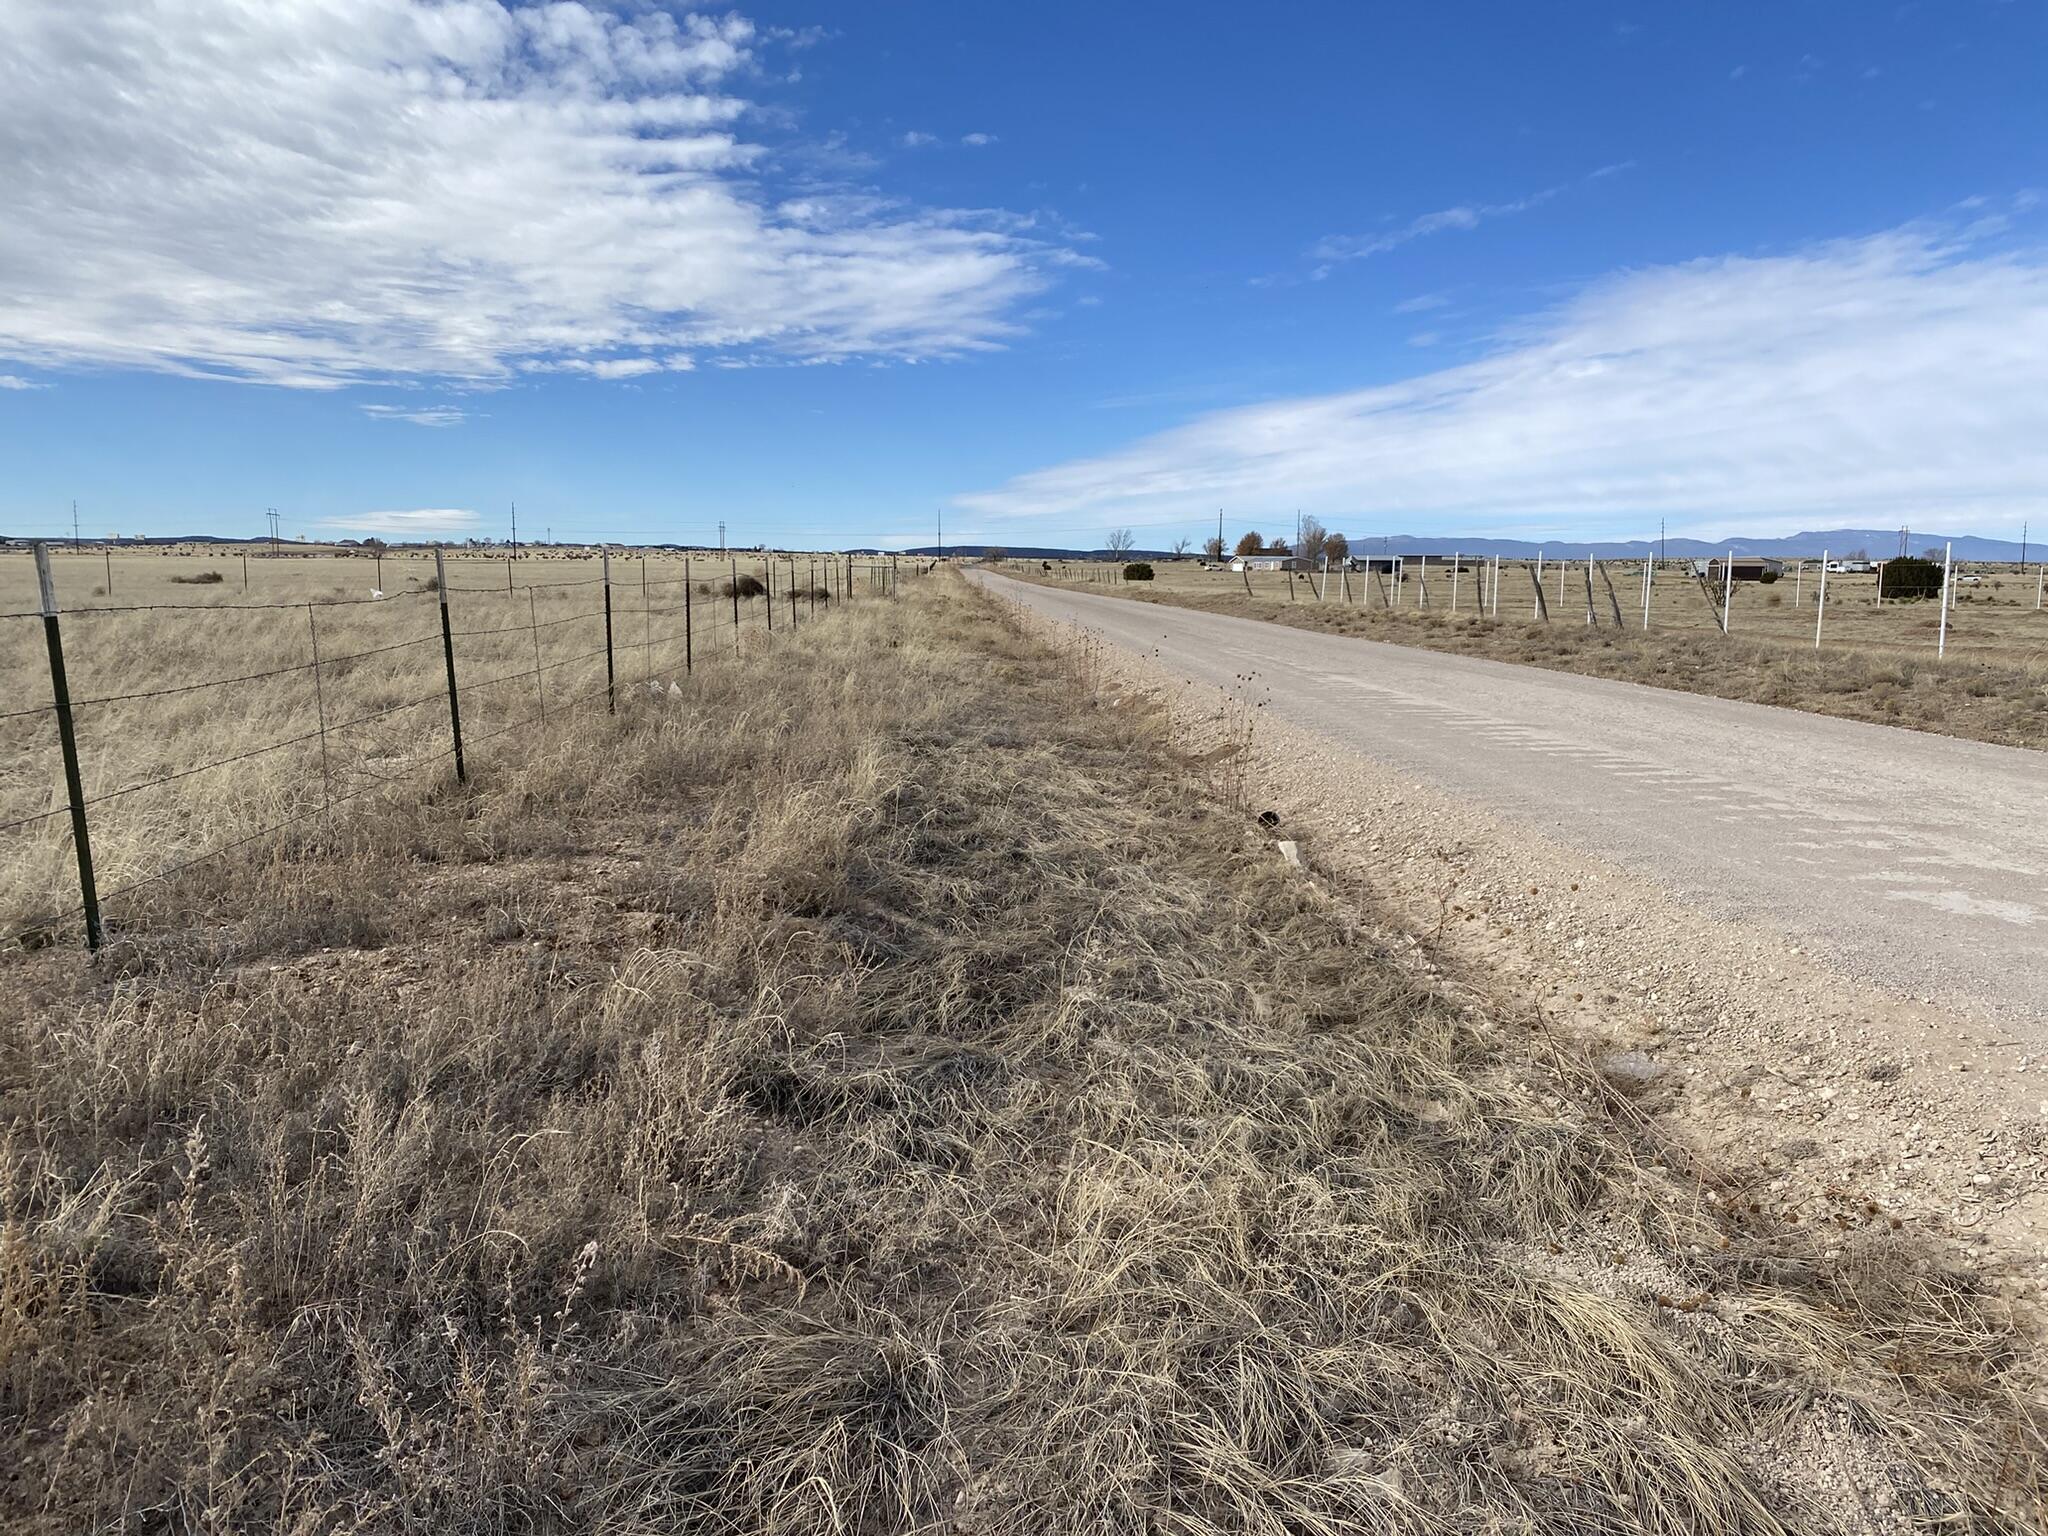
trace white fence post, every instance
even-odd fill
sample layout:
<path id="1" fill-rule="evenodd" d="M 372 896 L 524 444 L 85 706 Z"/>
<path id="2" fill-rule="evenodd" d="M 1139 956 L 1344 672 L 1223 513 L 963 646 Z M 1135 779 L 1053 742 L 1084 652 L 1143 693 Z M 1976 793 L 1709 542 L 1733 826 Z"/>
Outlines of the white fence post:
<path id="1" fill-rule="evenodd" d="M 1451 589 L 1450 610 L 1451 615 L 1456 616 L 1457 606 L 1462 557 L 1460 553 L 1454 552 Z"/>
<path id="2" fill-rule="evenodd" d="M 1500 569 L 1501 557 L 1497 552 L 1492 561 L 1492 588 L 1490 608 L 1490 617 L 1498 618 L 1500 590 Z"/>
<path id="3" fill-rule="evenodd" d="M 1817 607 L 1815 639 L 1814 645 L 1816 650 L 1820 649 L 1822 626 L 1824 619 L 1828 561 L 1825 549 L 1821 560 Z"/>
<path id="4" fill-rule="evenodd" d="M 1941 595 L 1941 611 L 1938 634 L 1938 659 L 1945 658 L 1945 646 L 1949 612 L 1952 596 L 1952 541 L 1945 544 L 1944 557 L 1943 580 Z"/>
<path id="5" fill-rule="evenodd" d="M 1802 605 L 1803 559 L 1795 563 L 1795 610 Z"/>
<path id="6" fill-rule="evenodd" d="M 1732 598 L 1732 548 L 1727 551 L 1724 560 L 1724 599 L 1722 611 L 1722 627 L 1724 635 L 1730 633 Z"/>
<path id="7" fill-rule="evenodd" d="M 1654 570 L 1654 557 L 1646 556 L 1643 583 L 1643 614 L 1642 627 L 1646 633 L 1650 628 L 1651 608 L 1651 593 Z"/>

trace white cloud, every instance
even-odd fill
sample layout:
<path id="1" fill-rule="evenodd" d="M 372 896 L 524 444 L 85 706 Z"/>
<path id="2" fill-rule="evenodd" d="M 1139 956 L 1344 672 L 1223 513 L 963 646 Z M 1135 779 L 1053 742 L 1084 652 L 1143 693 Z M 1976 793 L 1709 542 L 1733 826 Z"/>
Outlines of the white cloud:
<path id="1" fill-rule="evenodd" d="M 740 136 L 741 123 L 779 121 L 734 93 L 773 48 L 744 17 L 562 0 L 540 6 L 477 0 L 105 0 L 8 7 L 0 92 L 0 354 L 45 366 L 114 365 L 316 388 L 413 374 L 504 382 L 525 362 L 566 353 L 664 353 L 683 347 L 769 358 L 932 357 L 991 347 L 1016 331 L 1021 303 L 1047 284 L 1052 243 L 989 214 L 914 208 L 873 196 L 779 195 L 773 154 Z"/>
<path id="2" fill-rule="evenodd" d="M 386 404 L 364 404 L 359 408 L 367 415 L 378 420 L 402 421 L 422 426 L 438 428 L 458 425 L 468 418 L 468 413 L 457 407 L 445 405 L 419 406 L 402 406 Z"/>
<path id="3" fill-rule="evenodd" d="M 1401 301 L 1393 306 L 1392 312 L 1399 315 L 1415 314 L 1446 307 L 1450 301 L 1444 294 L 1423 294 Z"/>
<path id="4" fill-rule="evenodd" d="M 971 132 L 962 136 L 961 144 L 972 147 L 984 147 L 998 142 L 998 136 L 990 133 L 982 132 Z"/>
<path id="5" fill-rule="evenodd" d="M 1460 205 L 1417 216 L 1403 225 L 1371 235 L 1325 237 L 1309 249 L 1310 258 L 1323 263 L 1346 262 L 1389 252 L 1414 240 L 1446 231 L 1475 229 L 1482 222 L 1523 212 L 1552 200 L 1564 190 L 1562 186 L 1554 186 L 1512 201 L 1490 204 Z"/>
<path id="6" fill-rule="evenodd" d="M 904 148 L 915 148 L 928 146 L 937 142 L 937 136 L 926 132 L 911 130 L 901 135 L 900 142 Z"/>
<path id="7" fill-rule="evenodd" d="M 1420 215 L 1403 224 L 1368 235 L 1328 236 L 1317 242 L 1306 254 L 1321 265 L 1311 273 L 1311 281 L 1326 278 L 1331 265 L 1387 253 L 1415 240 L 1447 231 L 1469 231 L 1486 222 L 1528 211 L 1548 203 L 1570 189 L 1571 183 L 1561 183 L 1506 202 L 1463 204 Z M 1578 179 L 1580 184 L 1602 180 L 1635 168 L 1634 159 L 1602 165 Z"/>
<path id="8" fill-rule="evenodd" d="M 2041 430 L 2037 403 L 2048 394 L 2048 249 L 1988 247 L 1980 233 L 1918 225 L 1779 255 L 1709 259 L 1613 275 L 1502 336 L 1489 356 L 1393 385 L 1221 411 L 1110 454 L 1024 475 L 999 490 L 959 498 L 970 514 L 1019 522 L 1080 513 L 1102 522 L 1216 508 L 1300 507 L 1349 527 L 1397 522 L 1642 531 L 1661 515 L 1756 529 L 1826 520 L 1880 526 L 1945 518 L 1972 525 L 2017 524 L 2048 482 L 2048 434 Z"/>
<path id="9" fill-rule="evenodd" d="M 0 390 L 30 390 L 44 387 L 44 386 L 18 376 L 9 374 L 0 374 Z"/>
<path id="10" fill-rule="evenodd" d="M 316 527 L 407 539 L 425 538 L 440 535 L 470 534 L 483 527 L 483 519 L 476 511 L 464 509 L 375 510 L 320 520 Z"/>

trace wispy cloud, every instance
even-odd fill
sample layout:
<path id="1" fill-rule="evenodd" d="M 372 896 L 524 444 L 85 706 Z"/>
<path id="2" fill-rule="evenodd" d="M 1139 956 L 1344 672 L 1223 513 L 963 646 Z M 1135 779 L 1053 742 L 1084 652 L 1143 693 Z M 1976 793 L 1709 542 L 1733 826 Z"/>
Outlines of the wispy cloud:
<path id="1" fill-rule="evenodd" d="M 586 0 L 527 5 L 494 0 L 178 0 L 105 0 L 95 5 L 45 5 L 11 21 L 0 68 L 0 354 L 42 366 L 111 365 L 313 388 L 418 375 L 504 383 L 527 361 L 569 355 L 716 351 L 763 360 L 939 357 L 997 346 L 1020 329 L 1024 304 L 1049 284 L 1058 241 L 987 212 L 911 206 L 855 185 L 787 196 L 780 169 L 832 158 L 830 140 L 762 146 L 743 137 L 742 125 L 788 123 L 741 94 L 750 82 L 781 76 L 772 55 L 817 41 L 814 33 L 764 34 L 738 13 Z"/>
<path id="2" fill-rule="evenodd" d="M 2035 404 L 2048 393 L 2048 248 L 1994 245 L 1981 229 L 1916 225 L 1778 255 L 1720 257 L 1614 275 L 1504 334 L 1482 359 L 1387 386 L 1221 411 L 1115 452 L 1022 476 L 1000 489 L 960 498 L 963 514 L 1006 521 L 1020 541 L 1033 519 L 1130 521 L 1218 507 L 1301 506 L 1339 523 L 1450 520 L 1501 527 L 1640 528 L 1660 514 L 1708 524 L 1831 517 L 1877 525 L 1936 516 L 2017 523 L 2048 482 L 2048 441 Z"/>
<path id="3" fill-rule="evenodd" d="M 1528 211 L 1554 199 L 1565 190 L 1561 184 L 1506 202 L 1483 204 L 1463 204 L 1420 215 L 1399 226 L 1375 234 L 1325 237 L 1310 248 L 1309 258 L 1324 264 L 1347 262 L 1387 253 L 1418 239 L 1448 231 L 1471 230 L 1488 221 Z"/>
<path id="4" fill-rule="evenodd" d="M 1444 294 L 1422 294 L 1396 303 L 1392 308 L 1392 312 L 1399 315 L 1407 315 L 1421 313 L 1443 308 L 1449 305 L 1450 299 Z"/>
<path id="5" fill-rule="evenodd" d="M 902 134 L 899 141 L 904 148 L 917 148 L 931 145 L 939 141 L 936 135 L 926 132 L 911 130 Z"/>
<path id="6" fill-rule="evenodd" d="M 360 408 L 366 415 L 378 420 L 401 421 L 425 427 L 440 428 L 455 426 L 468 419 L 468 413 L 460 408 L 446 405 L 424 406 L 404 406 L 385 404 L 363 404 Z"/>
<path id="7" fill-rule="evenodd" d="M 10 374 L 0 374 L 0 390 L 30 390 L 46 387 L 33 381 Z"/>
<path id="8" fill-rule="evenodd" d="M 998 136 L 994 134 L 985 132 L 971 132 L 962 136 L 961 144 L 972 147 L 984 147 L 998 142 Z"/>
<path id="9" fill-rule="evenodd" d="M 316 526 L 327 529 L 410 539 L 426 538 L 438 535 L 469 535 L 484 527 L 484 521 L 476 511 L 465 509 L 415 509 L 371 511 L 337 516 L 319 521 Z"/>
<path id="10" fill-rule="evenodd" d="M 1313 276 L 1322 277 L 1333 264 L 1353 261 L 1390 252 L 1413 241 L 1449 231 L 1469 231 L 1487 222 L 1530 211 L 1554 200 L 1570 189 L 1572 183 L 1560 183 L 1514 199 L 1500 202 L 1462 204 L 1419 215 L 1402 224 L 1370 234 L 1324 237 L 1309 248 L 1308 257 L 1322 266 Z M 1622 161 L 1602 166 L 1578 179 L 1582 182 L 1604 179 L 1634 167 L 1634 161 Z"/>
<path id="11" fill-rule="evenodd" d="M 685 372 L 695 370 L 695 359 L 686 354 L 664 357 L 641 356 L 597 359 L 565 358 L 522 364 L 523 371 L 539 373 L 575 373 L 605 380 L 631 379 L 661 372 Z"/>

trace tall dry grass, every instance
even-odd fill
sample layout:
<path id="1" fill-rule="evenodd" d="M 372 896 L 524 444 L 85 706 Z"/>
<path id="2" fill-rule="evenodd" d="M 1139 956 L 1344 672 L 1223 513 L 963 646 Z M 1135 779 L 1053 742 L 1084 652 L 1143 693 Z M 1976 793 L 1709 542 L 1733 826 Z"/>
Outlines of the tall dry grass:
<path id="1" fill-rule="evenodd" d="M 2043 1515 L 2043 1419 L 2023 1333 L 1940 1252 L 1852 1202 L 1788 1227 L 1675 1169 L 1624 1100 L 1518 1020 L 1483 1016 L 1413 980 L 1330 893 L 1282 868 L 1143 700 L 1103 696 L 983 601 L 948 580 L 841 614 L 618 721 L 597 714 L 458 792 L 345 822 L 339 835 L 151 896 L 99 973 L 51 951 L 7 961 L 16 1010 L 0 1033 L 0 1521 L 23 1531 L 1220 1532 L 2027 1530 Z"/>
<path id="2" fill-rule="evenodd" d="M 368 602 L 371 561 L 257 560 L 252 587 L 181 584 L 237 566 L 232 558 L 123 556 L 113 597 L 75 593 L 82 577 L 99 578 L 99 561 L 73 557 L 62 629 L 99 885 L 111 894 L 269 827 L 319 817 L 331 799 L 417 795 L 452 769 L 452 750 L 439 613 L 430 559 L 388 557 L 386 601 Z M 454 558 L 447 563 L 458 682 L 467 751 L 481 764 L 521 755 L 574 708 L 604 707 L 606 621 L 597 560 L 519 562 L 510 588 L 504 562 Z M 79 900 L 55 718 L 41 619 L 0 618 L 0 664 L 19 685 L 0 723 L 0 825 L 37 818 L 0 836 L 0 940 L 78 908 Z M 645 573 L 626 559 L 614 563 L 613 660 L 621 688 L 665 687 L 686 672 L 684 573 L 695 661 L 720 665 L 767 627 L 768 602 L 743 592 L 736 632 L 727 561 L 684 563 L 670 556 Z M 777 625 L 786 628 L 824 607 L 809 596 L 809 565 L 778 568 Z M 802 569 L 805 595 L 792 615 L 787 583 Z M 9 558 L 10 591 L 21 584 L 26 560 Z"/>

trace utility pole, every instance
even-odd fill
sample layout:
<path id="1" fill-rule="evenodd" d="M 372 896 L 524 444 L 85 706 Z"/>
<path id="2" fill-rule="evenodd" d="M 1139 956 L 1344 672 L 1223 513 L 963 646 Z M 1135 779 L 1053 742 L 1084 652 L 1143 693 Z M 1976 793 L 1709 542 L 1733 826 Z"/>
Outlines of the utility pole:
<path id="1" fill-rule="evenodd" d="M 511 505 L 511 524 L 510 528 L 512 552 L 512 558 L 516 559 L 518 555 L 519 545 L 517 530 L 516 509 L 516 500 Z"/>
<path id="2" fill-rule="evenodd" d="M 718 523 L 719 535 L 719 549 L 722 554 L 726 551 L 726 523 L 722 520 Z"/>
<path id="3" fill-rule="evenodd" d="M 1228 553 L 1224 544 L 1224 516 L 1223 509 L 1219 507 L 1218 516 L 1218 531 L 1217 538 L 1219 558 L 1226 557 Z"/>
<path id="4" fill-rule="evenodd" d="M 2029 524 L 2023 520 L 2022 541 L 2022 551 L 2020 565 L 2022 573 L 2027 562 Z"/>
<path id="5" fill-rule="evenodd" d="M 278 545 L 280 533 L 279 524 L 279 514 L 275 508 L 266 509 L 266 516 L 269 522 L 269 532 L 270 554 L 272 558 L 278 558 Z"/>
<path id="6" fill-rule="evenodd" d="M 944 555 L 943 544 L 943 507 L 936 508 L 937 522 L 937 538 L 938 558 L 943 559 Z"/>
<path id="7" fill-rule="evenodd" d="M 1660 517 L 1659 559 L 1660 563 L 1668 561 L 1668 540 L 1666 534 L 1666 520 Z"/>
<path id="8" fill-rule="evenodd" d="M 79 522 L 76 499 L 71 503 L 73 528 L 73 547 L 74 553 L 78 552 L 80 545 Z"/>

